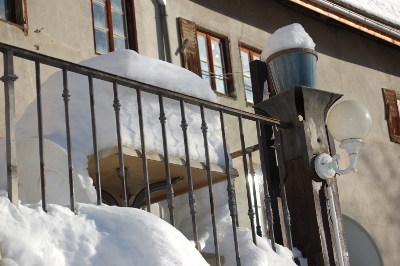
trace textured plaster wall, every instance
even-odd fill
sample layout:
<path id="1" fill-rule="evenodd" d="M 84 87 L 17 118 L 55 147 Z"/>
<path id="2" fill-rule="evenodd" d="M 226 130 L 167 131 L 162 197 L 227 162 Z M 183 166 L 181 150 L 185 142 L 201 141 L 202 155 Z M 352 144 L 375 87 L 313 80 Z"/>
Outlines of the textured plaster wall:
<path id="1" fill-rule="evenodd" d="M 68 1 L 52 1 L 39 0 L 35 1 L 27 1 L 28 22 L 29 30 L 27 36 L 20 28 L 0 20 L 0 42 L 30 50 L 72 62 L 78 62 L 94 56 L 94 49 L 92 19 L 91 2 L 89 1 L 72 0 Z M 21 117 L 27 105 L 34 100 L 36 96 L 34 63 L 15 58 L 15 73 L 19 78 L 15 84 L 15 91 L 17 100 L 16 107 L 16 114 L 18 120 Z M 41 78 L 43 82 L 46 78 L 57 69 L 46 67 L 42 67 L 41 72 Z M 4 137 L 4 114 L 0 118 L 0 137 Z M 0 110 L 4 110 L 4 95 L 0 92 Z M 0 72 L 3 73 L 3 66 L 1 63 Z M 37 30 L 41 32 L 34 32 Z"/>

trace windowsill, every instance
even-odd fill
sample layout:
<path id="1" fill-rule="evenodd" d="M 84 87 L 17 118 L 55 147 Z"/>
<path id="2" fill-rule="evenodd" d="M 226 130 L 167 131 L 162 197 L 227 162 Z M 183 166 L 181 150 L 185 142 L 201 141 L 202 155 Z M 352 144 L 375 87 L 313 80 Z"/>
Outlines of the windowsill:
<path id="1" fill-rule="evenodd" d="M 246 101 L 246 107 L 254 107 L 254 103 Z"/>
<path id="2" fill-rule="evenodd" d="M 13 22 L 0 18 L 0 22 L 3 22 L 8 24 L 12 26 L 14 26 L 22 30 L 26 36 L 28 34 L 27 29 L 28 28 L 26 28 L 22 25 L 18 24 L 14 22 Z"/>
<path id="3" fill-rule="evenodd" d="M 233 100 L 235 100 L 236 102 L 237 98 L 236 96 L 231 96 L 227 94 L 219 93 L 221 92 L 214 91 L 215 94 L 220 97 L 227 98 Z"/>

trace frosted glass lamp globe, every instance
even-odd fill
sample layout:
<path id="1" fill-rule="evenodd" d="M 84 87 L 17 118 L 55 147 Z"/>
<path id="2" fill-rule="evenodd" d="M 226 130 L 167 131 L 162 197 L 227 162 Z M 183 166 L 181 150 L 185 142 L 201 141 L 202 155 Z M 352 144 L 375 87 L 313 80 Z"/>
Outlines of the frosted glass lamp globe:
<path id="1" fill-rule="evenodd" d="M 366 107 L 362 104 L 356 101 L 348 100 L 349 101 L 344 101 L 336 105 L 332 108 L 328 114 L 327 121 L 327 126 L 330 133 L 335 139 L 341 142 L 345 140 L 352 139 L 364 139 L 368 134 L 370 130 L 372 123 L 371 115 Z"/>

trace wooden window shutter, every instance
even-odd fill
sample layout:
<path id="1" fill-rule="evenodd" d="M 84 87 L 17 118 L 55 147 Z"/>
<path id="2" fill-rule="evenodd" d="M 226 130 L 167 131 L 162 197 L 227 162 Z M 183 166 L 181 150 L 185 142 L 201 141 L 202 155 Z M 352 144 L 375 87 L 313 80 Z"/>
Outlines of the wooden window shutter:
<path id="1" fill-rule="evenodd" d="M 199 57 L 198 52 L 197 35 L 196 24 L 193 22 L 187 20 L 180 17 L 179 22 L 181 38 L 181 49 L 180 51 L 183 57 L 184 63 L 184 67 L 189 70 L 201 77 L 201 71 Z"/>
<path id="2" fill-rule="evenodd" d="M 397 103 L 397 95 L 395 91 L 383 88 L 384 99 L 385 101 L 387 118 L 390 132 L 390 137 L 392 141 L 400 143 L 400 118 L 399 109 Z"/>

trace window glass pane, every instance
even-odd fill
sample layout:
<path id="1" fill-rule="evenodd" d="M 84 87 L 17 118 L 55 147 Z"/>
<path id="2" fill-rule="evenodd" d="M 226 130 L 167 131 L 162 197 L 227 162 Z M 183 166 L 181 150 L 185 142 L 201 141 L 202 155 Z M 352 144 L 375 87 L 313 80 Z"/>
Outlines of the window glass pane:
<path id="1" fill-rule="evenodd" d="M 209 66 L 207 62 L 201 62 L 203 61 L 200 62 L 201 66 L 201 70 L 204 71 L 209 72 Z"/>
<path id="2" fill-rule="evenodd" d="M 127 39 L 121 38 L 119 37 L 114 35 L 114 47 L 115 51 L 120 50 L 127 49 L 126 40 Z"/>
<path id="3" fill-rule="evenodd" d="M 253 94 L 251 90 L 248 90 L 246 87 L 246 101 L 249 102 L 253 102 Z"/>
<path id="4" fill-rule="evenodd" d="M 0 0 L 0 18 L 7 20 L 8 20 L 8 0 Z"/>
<path id="5" fill-rule="evenodd" d="M 247 77 L 244 77 L 244 85 L 248 87 L 251 87 L 252 86 L 251 82 L 251 78 Z"/>
<path id="6" fill-rule="evenodd" d="M 122 12 L 124 10 L 122 9 L 123 5 L 122 0 L 111 0 L 111 7 L 114 9 L 118 10 Z"/>
<path id="7" fill-rule="evenodd" d="M 221 93 L 226 93 L 225 88 L 225 83 L 223 74 L 223 69 L 218 67 L 216 67 L 214 68 L 215 74 L 214 72 L 215 76 L 216 90 Z"/>
<path id="8" fill-rule="evenodd" d="M 222 57 L 221 51 L 220 42 L 216 40 L 212 39 L 211 41 L 211 45 L 213 57 L 213 62 L 215 66 L 223 67 L 222 60 L 221 55 Z"/>
<path id="9" fill-rule="evenodd" d="M 210 73 L 206 71 L 202 71 L 202 78 L 211 85 L 210 74 Z"/>
<path id="10" fill-rule="evenodd" d="M 208 55 L 207 51 L 206 40 L 205 36 L 197 34 L 198 45 L 199 55 L 201 61 L 209 62 L 208 61 Z"/>
<path id="11" fill-rule="evenodd" d="M 245 51 L 241 51 L 241 56 L 243 72 L 245 74 L 250 73 L 249 64 L 249 54 Z"/>
<path id="12" fill-rule="evenodd" d="M 260 60 L 260 56 L 258 55 L 253 55 L 253 60 Z"/>
<path id="13" fill-rule="evenodd" d="M 107 27 L 105 11 L 105 6 L 93 2 L 93 11 L 94 23 L 95 25 L 106 29 Z"/>
<path id="14" fill-rule="evenodd" d="M 112 11 L 112 17 L 113 29 L 114 33 L 125 37 L 125 26 L 124 15 L 120 13 Z"/>
<path id="15" fill-rule="evenodd" d="M 108 48 L 108 38 L 107 36 L 108 32 L 100 30 L 96 28 L 95 31 L 96 50 L 98 52 L 103 54 L 108 53 L 109 49 Z"/>

